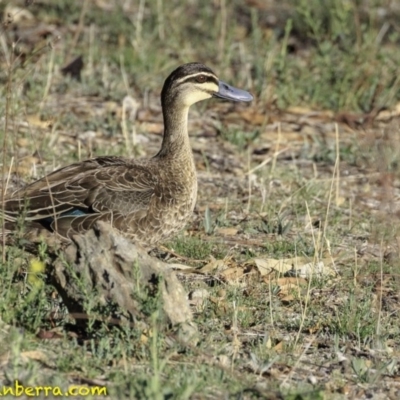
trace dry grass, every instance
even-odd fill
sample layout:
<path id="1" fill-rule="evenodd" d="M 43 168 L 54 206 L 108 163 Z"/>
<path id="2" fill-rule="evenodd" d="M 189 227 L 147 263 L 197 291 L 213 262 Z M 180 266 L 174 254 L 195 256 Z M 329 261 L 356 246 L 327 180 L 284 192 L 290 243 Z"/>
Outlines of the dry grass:
<path id="1" fill-rule="evenodd" d="M 191 110 L 190 129 L 199 179 L 199 199 L 192 222 L 181 235 L 153 252 L 172 263 L 202 268 L 202 273 L 179 274 L 187 288 L 200 334 L 198 343 L 184 348 L 173 334 L 154 317 L 153 332 L 94 324 L 88 332 L 76 332 L 52 288 L 27 281 L 28 260 L 18 246 L 8 248 L 0 265 L 1 311 L 0 382 L 5 386 L 17 379 L 25 385 L 107 385 L 111 397 L 196 399 L 209 398 L 398 398 L 399 346 L 398 308 L 399 278 L 398 266 L 400 120 L 398 66 L 400 33 L 394 16 L 400 12 L 393 3 L 330 0 L 330 7 L 321 8 L 320 2 L 274 2 L 218 1 L 202 6 L 171 2 L 118 1 L 52 2 L 41 0 L 26 7 L 6 9 L 12 17 L 0 33 L 0 94 L 3 193 L 71 162 L 94 155 L 119 154 L 148 157 L 157 151 L 163 131 L 159 95 L 164 76 L 179 63 L 197 60 L 211 65 L 222 79 L 252 91 L 257 99 L 249 107 L 213 101 Z M 289 259 L 300 268 L 307 262 L 324 266 L 322 275 L 297 276 L 288 286 L 279 272 L 263 275 L 254 259 Z M 85 65 L 80 73 L 61 74 L 62 68 L 81 54 Z M 324 275 L 329 265 L 336 275 Z"/>

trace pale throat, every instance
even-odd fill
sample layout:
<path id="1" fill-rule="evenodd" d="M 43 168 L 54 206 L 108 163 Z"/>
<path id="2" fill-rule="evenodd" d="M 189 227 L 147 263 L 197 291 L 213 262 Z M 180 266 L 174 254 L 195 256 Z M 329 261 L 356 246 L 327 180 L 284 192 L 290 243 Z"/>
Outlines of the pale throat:
<path id="1" fill-rule="evenodd" d="M 164 110 L 163 114 L 164 122 L 164 133 L 162 145 L 160 152 L 157 154 L 160 156 L 164 156 L 168 154 L 172 157 L 179 157 L 180 154 L 188 156 L 187 155 L 189 151 L 191 155 L 191 150 L 188 132 L 188 120 L 189 106 L 181 106 L 179 107 L 170 107 L 174 112 L 169 112 Z"/>

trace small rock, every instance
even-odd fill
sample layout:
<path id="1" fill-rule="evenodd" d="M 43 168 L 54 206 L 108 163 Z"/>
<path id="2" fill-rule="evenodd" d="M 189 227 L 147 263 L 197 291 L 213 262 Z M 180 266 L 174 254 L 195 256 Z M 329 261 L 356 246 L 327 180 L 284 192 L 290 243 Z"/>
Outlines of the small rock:
<path id="1" fill-rule="evenodd" d="M 313 385 L 313 386 L 317 385 L 318 381 L 316 377 L 312 375 L 309 375 L 307 379 L 309 383 Z"/>

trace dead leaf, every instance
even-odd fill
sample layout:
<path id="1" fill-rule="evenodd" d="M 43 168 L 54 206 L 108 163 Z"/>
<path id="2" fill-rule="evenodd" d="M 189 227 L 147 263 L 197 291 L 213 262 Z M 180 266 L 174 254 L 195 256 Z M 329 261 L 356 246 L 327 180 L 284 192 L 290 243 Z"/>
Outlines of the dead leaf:
<path id="1" fill-rule="evenodd" d="M 289 284 L 279 286 L 280 288 L 280 295 L 284 295 L 289 294 L 296 295 L 300 293 L 300 286 L 296 284 L 291 283 Z"/>
<path id="2" fill-rule="evenodd" d="M 207 274 L 211 272 L 216 271 L 214 272 L 221 271 L 223 268 L 227 266 L 227 259 L 218 260 L 213 257 L 210 258 L 212 258 L 210 262 L 197 271 L 198 272 L 203 274 Z"/>
<path id="3" fill-rule="evenodd" d="M 287 109 L 286 112 L 299 115 L 315 115 L 321 118 L 321 117 L 327 119 L 331 119 L 335 116 L 333 112 L 329 110 L 317 111 L 306 107 L 292 106 Z"/>
<path id="4" fill-rule="evenodd" d="M 321 328 L 320 324 L 318 322 L 317 324 L 309 328 L 308 329 L 308 330 L 310 334 L 314 334 L 320 330 Z"/>
<path id="5" fill-rule="evenodd" d="M 334 261 L 329 258 L 323 259 L 317 262 L 310 261 L 310 258 L 304 257 L 298 257 L 281 259 L 263 258 L 258 257 L 253 259 L 250 263 L 254 263 L 262 276 L 265 276 L 274 272 L 278 272 L 283 275 L 292 272 L 297 276 L 307 278 L 317 275 L 322 276 L 332 276 L 337 275 L 332 267 Z"/>
<path id="6" fill-rule="evenodd" d="M 282 278 L 271 280 L 271 284 L 278 286 L 279 290 L 279 295 L 282 300 L 290 301 L 294 300 L 294 296 L 300 295 L 301 291 L 301 287 L 307 286 L 307 282 L 304 278 L 290 277 Z"/>
<path id="7" fill-rule="evenodd" d="M 238 233 L 238 229 L 234 227 L 222 227 L 216 229 L 216 233 L 221 235 L 224 236 L 234 236 Z"/>
<path id="8" fill-rule="evenodd" d="M 273 350 L 277 352 L 277 353 L 281 353 L 283 351 L 284 347 L 284 343 L 285 342 L 281 341 L 273 347 Z"/>
<path id="9" fill-rule="evenodd" d="M 236 267 L 231 267 L 226 269 L 220 273 L 220 276 L 229 282 L 236 281 L 241 277 L 244 275 L 244 271 L 242 268 L 235 266 Z"/>
<path id="10" fill-rule="evenodd" d="M 339 196 L 337 197 L 335 202 L 337 207 L 341 206 L 345 203 L 346 199 L 346 198 L 342 196 Z"/>
<path id="11" fill-rule="evenodd" d="M 306 278 L 310 278 L 313 276 L 335 276 L 336 274 L 335 270 L 332 268 L 332 264 L 333 264 L 331 259 L 323 259 L 316 263 L 310 262 L 303 265 L 299 268 L 296 268 L 296 272 L 297 276 Z"/>
<path id="12" fill-rule="evenodd" d="M 295 278 L 281 278 L 271 282 L 276 283 L 279 288 L 279 293 L 278 295 L 283 303 L 287 303 L 291 302 L 300 296 L 301 292 L 301 286 L 306 286 L 307 284 L 306 280 L 302 278 Z"/>
<path id="13" fill-rule="evenodd" d="M 40 116 L 36 114 L 31 114 L 26 117 L 26 119 L 29 125 L 32 126 L 44 129 L 48 129 L 52 127 L 53 121 L 51 120 L 42 120 Z"/>
<path id="14" fill-rule="evenodd" d="M 164 129 L 164 127 L 162 123 L 156 123 L 146 122 L 140 124 L 140 130 L 147 133 L 158 134 L 162 134 Z"/>
<path id="15" fill-rule="evenodd" d="M 48 362 L 48 358 L 45 353 L 37 350 L 32 350 L 34 351 L 26 351 L 21 353 L 21 357 L 27 359 L 29 359 L 46 363 Z"/>
<path id="16" fill-rule="evenodd" d="M 30 140 L 29 140 L 26 138 L 17 138 L 16 142 L 18 147 L 27 147 L 31 144 Z"/>
<path id="17" fill-rule="evenodd" d="M 267 113 L 258 113 L 251 109 L 247 109 L 241 112 L 240 113 L 240 117 L 247 122 L 251 123 L 253 125 L 261 125 L 265 124 L 268 120 L 269 117 Z"/>
<path id="18" fill-rule="evenodd" d="M 275 271 L 277 271 L 283 274 L 292 269 L 292 264 L 287 261 L 291 259 L 283 259 L 281 260 L 269 258 L 254 258 L 253 260 L 255 264 L 261 275 L 261 276 L 265 276 Z"/>
<path id="19" fill-rule="evenodd" d="M 37 164 L 40 163 L 40 159 L 37 157 L 29 156 L 19 160 L 17 164 L 13 165 L 11 171 L 21 176 L 31 176 L 33 173 Z"/>
<path id="20" fill-rule="evenodd" d="M 226 312 L 228 308 L 227 304 L 224 300 L 223 298 L 218 297 L 214 296 L 210 296 L 209 298 L 210 302 L 217 305 L 218 309 L 219 309 L 223 312 Z"/>
<path id="21" fill-rule="evenodd" d="M 400 102 L 396 104 L 392 110 L 384 110 L 379 112 L 376 118 L 379 121 L 386 121 L 399 116 L 400 114 Z"/>
<path id="22" fill-rule="evenodd" d="M 149 340 L 148 336 L 146 336 L 143 332 L 140 337 L 140 342 L 143 344 L 147 344 Z"/>

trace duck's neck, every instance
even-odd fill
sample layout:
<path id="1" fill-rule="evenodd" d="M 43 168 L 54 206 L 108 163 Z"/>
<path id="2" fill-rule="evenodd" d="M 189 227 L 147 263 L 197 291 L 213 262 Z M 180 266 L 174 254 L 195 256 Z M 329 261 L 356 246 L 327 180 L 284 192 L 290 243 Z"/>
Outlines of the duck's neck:
<path id="1" fill-rule="evenodd" d="M 160 150 L 156 157 L 160 158 L 172 158 L 176 160 L 183 159 L 192 158 L 192 153 L 188 133 L 188 115 L 189 107 L 175 107 L 173 103 L 168 105 L 163 105 L 164 131 L 163 142 Z"/>

